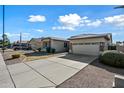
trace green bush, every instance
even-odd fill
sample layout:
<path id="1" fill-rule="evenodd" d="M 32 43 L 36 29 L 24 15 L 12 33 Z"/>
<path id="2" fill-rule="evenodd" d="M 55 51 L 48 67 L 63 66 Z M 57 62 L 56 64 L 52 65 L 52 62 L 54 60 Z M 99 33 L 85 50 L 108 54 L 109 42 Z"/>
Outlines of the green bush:
<path id="1" fill-rule="evenodd" d="M 99 59 L 100 57 L 100 62 L 113 66 L 120 67 L 124 67 L 124 54 L 110 51 L 109 52 L 105 52 L 101 55 L 100 55 Z"/>
<path id="2" fill-rule="evenodd" d="M 55 53 L 56 50 L 54 48 L 50 50 L 52 51 L 50 52 Z"/>
<path id="3" fill-rule="evenodd" d="M 49 47 L 46 48 L 47 53 L 50 53 L 51 52 L 51 48 Z"/>
<path id="4" fill-rule="evenodd" d="M 46 49 L 47 53 L 55 53 L 56 49 L 48 47 Z"/>
<path id="5" fill-rule="evenodd" d="M 41 52 L 41 48 L 36 49 L 39 51 L 37 52 Z"/>
<path id="6" fill-rule="evenodd" d="M 12 54 L 12 59 L 19 58 L 20 56 L 20 54 L 14 54 L 13 56 Z"/>

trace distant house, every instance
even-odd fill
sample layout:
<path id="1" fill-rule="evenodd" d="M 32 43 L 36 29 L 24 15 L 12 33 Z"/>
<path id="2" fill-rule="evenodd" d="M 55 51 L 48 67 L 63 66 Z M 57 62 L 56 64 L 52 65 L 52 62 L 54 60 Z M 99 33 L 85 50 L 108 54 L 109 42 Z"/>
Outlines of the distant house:
<path id="1" fill-rule="evenodd" d="M 117 40 L 116 45 L 123 46 L 124 46 L 124 41 L 120 42 L 122 41 L 118 41 Z"/>
<path id="2" fill-rule="evenodd" d="M 117 41 L 116 43 L 116 47 L 117 51 L 122 52 L 124 53 L 124 41 L 120 42 L 122 41 Z"/>
<path id="3" fill-rule="evenodd" d="M 68 51 L 69 41 L 65 39 L 56 37 L 44 37 L 40 38 L 32 38 L 30 41 L 30 42 L 32 49 L 36 49 L 41 48 L 41 49 L 52 48 L 56 50 L 56 52 L 61 52 Z"/>
<path id="4" fill-rule="evenodd" d="M 35 50 L 42 47 L 42 38 L 32 38 L 29 42 L 30 45 L 31 43 L 31 47 L 34 51 Z"/>
<path id="5" fill-rule="evenodd" d="M 106 33 L 108 34 L 84 34 L 73 36 L 69 38 L 70 42 L 70 48 L 69 52 L 72 53 L 79 54 L 94 55 L 99 55 L 100 51 L 103 51 L 108 49 L 108 46 L 112 44 L 112 34 L 110 33 Z"/>

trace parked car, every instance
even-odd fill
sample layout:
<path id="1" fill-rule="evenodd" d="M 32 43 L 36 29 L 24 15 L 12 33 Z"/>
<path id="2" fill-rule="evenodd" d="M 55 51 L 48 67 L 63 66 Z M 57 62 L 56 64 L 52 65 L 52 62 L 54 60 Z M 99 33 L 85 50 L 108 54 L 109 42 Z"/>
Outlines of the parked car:
<path id="1" fill-rule="evenodd" d="M 30 44 L 26 44 L 20 43 L 22 44 L 17 44 L 13 45 L 13 49 L 16 50 L 30 50 L 31 48 Z"/>

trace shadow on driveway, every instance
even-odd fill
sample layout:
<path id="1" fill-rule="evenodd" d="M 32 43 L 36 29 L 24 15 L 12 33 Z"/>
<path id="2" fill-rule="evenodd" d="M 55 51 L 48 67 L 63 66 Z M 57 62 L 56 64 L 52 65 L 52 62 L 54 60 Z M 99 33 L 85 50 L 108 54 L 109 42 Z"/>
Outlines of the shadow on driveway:
<path id="1" fill-rule="evenodd" d="M 72 54 L 67 54 L 64 56 L 58 58 L 61 58 L 70 60 L 75 61 L 86 63 L 91 63 L 96 57 L 97 56 L 85 55 Z"/>
<path id="2" fill-rule="evenodd" d="M 120 68 L 114 67 L 104 64 L 100 62 L 99 61 L 99 60 L 96 61 L 90 64 L 92 65 L 102 69 L 104 69 L 112 73 L 121 74 L 119 75 L 124 75 L 124 68 Z"/>
<path id="3" fill-rule="evenodd" d="M 29 53 L 26 53 L 23 55 L 28 56 L 41 56 L 50 55 L 50 53 L 42 52 L 33 52 Z"/>

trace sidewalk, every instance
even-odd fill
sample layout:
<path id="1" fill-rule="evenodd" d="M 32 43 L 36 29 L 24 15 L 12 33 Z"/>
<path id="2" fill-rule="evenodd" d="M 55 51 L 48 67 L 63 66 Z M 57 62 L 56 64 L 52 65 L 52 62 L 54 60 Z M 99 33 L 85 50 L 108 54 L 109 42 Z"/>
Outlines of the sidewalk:
<path id="1" fill-rule="evenodd" d="M 14 85 L 11 78 L 9 73 L 5 64 L 1 53 L 0 54 L 0 88 L 14 88 Z"/>

